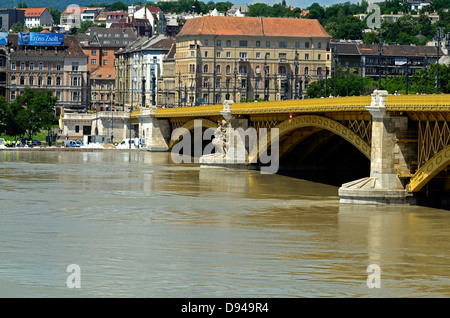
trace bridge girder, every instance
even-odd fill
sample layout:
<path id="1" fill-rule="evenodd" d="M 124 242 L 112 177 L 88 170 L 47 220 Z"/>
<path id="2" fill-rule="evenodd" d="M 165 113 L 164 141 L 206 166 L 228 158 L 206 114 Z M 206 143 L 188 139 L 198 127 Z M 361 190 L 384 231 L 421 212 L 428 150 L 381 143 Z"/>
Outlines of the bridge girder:
<path id="1" fill-rule="evenodd" d="M 369 144 L 350 129 L 338 122 L 326 117 L 313 115 L 304 115 L 295 117 L 291 120 L 286 120 L 274 127 L 278 129 L 279 136 L 280 138 L 291 131 L 305 127 L 315 127 L 328 130 L 340 136 L 352 144 L 366 156 L 370 161 L 371 153 L 371 148 Z M 269 130 L 266 136 L 260 143 L 257 148 L 253 149 L 248 158 L 250 162 L 256 162 L 260 154 L 264 153 L 271 146 L 271 131 Z"/>

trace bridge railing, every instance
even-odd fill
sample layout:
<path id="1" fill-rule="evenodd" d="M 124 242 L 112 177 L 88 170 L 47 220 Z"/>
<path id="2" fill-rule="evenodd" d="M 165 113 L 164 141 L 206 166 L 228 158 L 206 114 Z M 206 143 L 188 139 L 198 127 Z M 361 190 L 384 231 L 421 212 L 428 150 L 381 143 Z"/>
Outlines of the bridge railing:
<path id="1" fill-rule="evenodd" d="M 386 102 L 387 106 L 450 106 L 450 94 L 431 94 L 429 95 L 387 95 Z"/>

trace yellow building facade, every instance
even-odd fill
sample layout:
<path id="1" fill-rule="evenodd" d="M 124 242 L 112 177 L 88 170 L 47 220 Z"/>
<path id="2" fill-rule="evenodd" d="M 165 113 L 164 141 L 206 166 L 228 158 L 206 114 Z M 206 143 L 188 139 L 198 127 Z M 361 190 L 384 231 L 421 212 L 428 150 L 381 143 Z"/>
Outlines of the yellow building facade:
<path id="1" fill-rule="evenodd" d="M 317 20 L 304 19 L 249 17 L 200 17 L 187 20 L 177 37 L 176 70 L 176 105 L 189 106 L 208 104 L 221 104 L 225 100 L 232 100 L 236 102 L 250 100 L 282 100 L 303 98 L 309 83 L 324 78 L 331 73 L 331 53 L 329 49 L 330 37 Z"/>

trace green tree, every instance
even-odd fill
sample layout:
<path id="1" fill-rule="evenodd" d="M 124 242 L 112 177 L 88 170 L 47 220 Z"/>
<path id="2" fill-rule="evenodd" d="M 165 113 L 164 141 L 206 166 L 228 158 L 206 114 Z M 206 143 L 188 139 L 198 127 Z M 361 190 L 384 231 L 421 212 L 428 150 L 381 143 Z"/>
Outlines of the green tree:
<path id="1" fill-rule="evenodd" d="M 108 10 L 113 11 L 126 11 L 128 10 L 128 6 L 127 4 L 120 1 L 117 1 L 110 5 Z"/>
<path id="2" fill-rule="evenodd" d="M 40 32 L 44 30 L 44 28 L 40 26 L 36 27 L 34 27 L 29 30 L 31 32 Z"/>
<path id="3" fill-rule="evenodd" d="M 22 32 L 24 31 L 24 27 L 22 23 L 18 22 L 15 23 L 11 26 L 10 33 L 15 33 Z"/>
<path id="4" fill-rule="evenodd" d="M 57 98 L 53 96 L 53 92 L 49 90 L 45 90 L 33 89 L 26 87 L 23 93 L 17 96 L 15 100 L 9 104 L 9 116 L 8 116 L 12 130 L 10 133 L 15 136 L 27 134 L 32 139 L 32 134 L 39 132 L 43 128 L 49 129 L 56 120 L 54 116 L 54 108 L 56 104 Z"/>
<path id="5" fill-rule="evenodd" d="M 82 21 L 79 28 L 77 28 L 76 33 L 76 34 L 85 33 L 88 28 L 94 26 L 94 22 L 89 20 L 84 20 L 86 21 Z"/>
<path id="6" fill-rule="evenodd" d="M 55 24 L 59 24 L 60 22 L 61 15 L 61 11 L 57 9 L 52 7 L 53 6 L 49 6 L 48 9 L 48 10 L 52 16 L 54 25 Z"/>

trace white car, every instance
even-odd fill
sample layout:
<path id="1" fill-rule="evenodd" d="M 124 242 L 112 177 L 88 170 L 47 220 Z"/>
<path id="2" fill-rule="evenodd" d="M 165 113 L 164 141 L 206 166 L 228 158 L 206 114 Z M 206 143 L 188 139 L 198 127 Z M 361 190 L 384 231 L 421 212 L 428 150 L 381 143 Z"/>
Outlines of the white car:
<path id="1" fill-rule="evenodd" d="M 116 146 L 117 149 L 132 149 L 139 148 L 139 139 L 137 138 L 133 138 L 135 139 L 126 139 L 121 142 L 121 143 Z M 130 144 L 131 142 L 131 146 Z"/>

